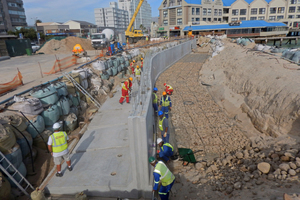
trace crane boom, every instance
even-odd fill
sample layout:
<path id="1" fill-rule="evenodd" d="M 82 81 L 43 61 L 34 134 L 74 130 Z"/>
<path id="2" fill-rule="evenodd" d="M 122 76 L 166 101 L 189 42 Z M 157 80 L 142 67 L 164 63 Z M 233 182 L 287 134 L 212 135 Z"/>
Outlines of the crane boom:
<path id="1" fill-rule="evenodd" d="M 131 31 L 131 29 L 132 27 L 136 17 L 141 7 L 144 0 L 140 0 L 140 1 L 134 13 L 128 26 L 126 32 L 125 30 L 125 35 L 129 35 Z"/>

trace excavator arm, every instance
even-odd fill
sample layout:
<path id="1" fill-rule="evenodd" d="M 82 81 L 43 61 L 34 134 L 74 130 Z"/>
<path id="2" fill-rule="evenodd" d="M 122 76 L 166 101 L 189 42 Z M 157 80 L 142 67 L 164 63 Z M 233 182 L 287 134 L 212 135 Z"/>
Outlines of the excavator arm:
<path id="1" fill-rule="evenodd" d="M 140 1 L 134 13 L 128 26 L 126 31 L 125 32 L 125 36 L 127 36 L 127 37 L 131 35 L 129 34 L 133 32 L 133 24 L 140 9 L 144 0 L 140 0 Z"/>

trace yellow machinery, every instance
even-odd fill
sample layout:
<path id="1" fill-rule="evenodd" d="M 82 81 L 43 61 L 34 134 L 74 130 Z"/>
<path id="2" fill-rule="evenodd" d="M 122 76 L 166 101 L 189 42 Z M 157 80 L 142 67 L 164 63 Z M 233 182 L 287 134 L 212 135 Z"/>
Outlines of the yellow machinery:
<path id="1" fill-rule="evenodd" d="M 86 52 L 82 47 L 80 44 L 76 44 L 73 48 L 72 53 L 73 51 L 73 55 L 78 56 L 81 54 L 79 53 L 83 53 L 83 54 L 85 57 L 87 53 Z"/>
<path id="2" fill-rule="evenodd" d="M 135 43 L 140 40 L 145 40 L 146 38 L 143 33 L 142 30 L 134 29 L 133 24 L 138 13 L 141 7 L 144 0 L 140 0 L 140 1 L 133 15 L 125 33 L 126 40 L 130 43 Z"/>

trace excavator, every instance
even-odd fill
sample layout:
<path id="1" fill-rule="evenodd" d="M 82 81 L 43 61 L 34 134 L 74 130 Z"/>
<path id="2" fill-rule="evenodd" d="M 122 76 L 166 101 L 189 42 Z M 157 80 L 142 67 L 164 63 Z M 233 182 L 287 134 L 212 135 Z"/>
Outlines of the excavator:
<path id="1" fill-rule="evenodd" d="M 126 40 L 130 43 L 135 43 L 140 40 L 145 40 L 146 38 L 147 37 L 143 34 L 142 30 L 136 29 L 135 30 L 133 24 L 140 9 L 144 0 L 140 0 L 140 1 L 133 15 L 125 33 Z"/>

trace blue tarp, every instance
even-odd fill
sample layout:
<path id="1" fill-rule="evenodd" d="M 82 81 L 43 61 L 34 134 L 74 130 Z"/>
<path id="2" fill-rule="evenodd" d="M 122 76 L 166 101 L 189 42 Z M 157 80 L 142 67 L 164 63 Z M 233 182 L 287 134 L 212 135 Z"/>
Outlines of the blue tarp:
<path id="1" fill-rule="evenodd" d="M 182 30 L 185 31 L 189 31 L 191 28 L 193 31 L 208 30 L 220 30 L 224 29 L 225 30 L 229 29 L 233 29 L 252 28 L 256 28 L 275 27 L 287 27 L 287 25 L 283 23 L 277 22 L 267 22 L 263 20 L 251 20 L 247 21 L 242 21 L 242 23 L 238 26 L 229 26 L 229 24 L 225 24 L 207 25 L 191 26 L 187 26 Z"/>

